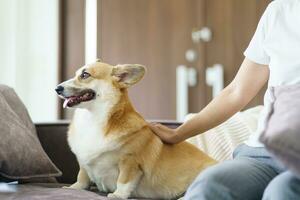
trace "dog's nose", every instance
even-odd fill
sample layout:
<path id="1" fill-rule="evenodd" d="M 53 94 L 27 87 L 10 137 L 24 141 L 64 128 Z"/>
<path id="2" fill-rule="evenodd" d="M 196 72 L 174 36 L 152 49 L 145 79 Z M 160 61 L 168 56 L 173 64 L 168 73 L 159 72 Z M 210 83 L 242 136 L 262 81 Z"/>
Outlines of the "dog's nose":
<path id="1" fill-rule="evenodd" d="M 57 93 L 58 94 L 60 95 L 60 93 L 61 95 L 64 89 L 64 87 L 60 85 L 59 84 L 55 90 Z"/>

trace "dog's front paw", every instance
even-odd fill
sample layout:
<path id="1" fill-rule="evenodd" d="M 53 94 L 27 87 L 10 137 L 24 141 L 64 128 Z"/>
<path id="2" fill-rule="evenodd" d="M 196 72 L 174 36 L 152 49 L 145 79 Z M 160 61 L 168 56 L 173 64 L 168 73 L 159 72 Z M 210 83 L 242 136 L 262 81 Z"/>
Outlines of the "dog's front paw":
<path id="1" fill-rule="evenodd" d="M 123 195 L 119 193 L 115 192 L 114 193 L 110 193 L 106 196 L 110 198 L 121 199 L 126 199 L 129 197 L 127 195 Z"/>
<path id="2" fill-rule="evenodd" d="M 77 182 L 75 183 L 70 186 L 63 186 L 63 188 L 70 189 L 86 189 L 88 186 L 86 184 L 82 184 L 82 183 Z"/>

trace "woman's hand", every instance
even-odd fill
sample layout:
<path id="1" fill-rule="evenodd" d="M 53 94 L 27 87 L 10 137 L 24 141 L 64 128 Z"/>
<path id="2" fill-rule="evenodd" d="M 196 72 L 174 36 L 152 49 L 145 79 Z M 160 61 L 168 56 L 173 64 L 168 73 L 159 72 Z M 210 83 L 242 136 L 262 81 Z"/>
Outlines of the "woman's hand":
<path id="1" fill-rule="evenodd" d="M 150 123 L 149 126 L 156 135 L 159 136 L 162 141 L 166 143 L 173 144 L 180 142 L 181 142 L 180 137 L 179 139 L 177 131 L 176 129 L 172 129 L 158 123 Z"/>

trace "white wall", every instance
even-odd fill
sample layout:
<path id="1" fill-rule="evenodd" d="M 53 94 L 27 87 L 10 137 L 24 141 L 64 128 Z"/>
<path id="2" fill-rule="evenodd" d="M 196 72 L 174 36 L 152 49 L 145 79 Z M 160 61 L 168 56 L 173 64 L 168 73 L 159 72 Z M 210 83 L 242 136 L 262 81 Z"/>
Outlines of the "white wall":
<path id="1" fill-rule="evenodd" d="M 9 85 L 14 88 L 27 107 L 31 116 L 34 121 L 48 121 L 57 119 L 57 98 L 54 89 L 58 81 L 58 0 L 0 0 L 0 83 Z"/>

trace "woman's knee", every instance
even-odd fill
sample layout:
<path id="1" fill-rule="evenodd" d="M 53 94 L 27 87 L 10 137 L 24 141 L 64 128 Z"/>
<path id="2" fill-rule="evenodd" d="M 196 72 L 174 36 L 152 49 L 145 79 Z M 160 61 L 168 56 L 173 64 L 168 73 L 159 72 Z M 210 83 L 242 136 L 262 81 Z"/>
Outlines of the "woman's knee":
<path id="1" fill-rule="evenodd" d="M 184 200 L 208 200 L 213 199 L 211 200 L 220 199 L 229 200 L 233 199 L 230 190 L 222 180 L 224 180 L 224 175 L 223 164 L 219 164 L 205 170 L 201 173 L 198 176 L 188 189 L 185 196 Z"/>
<path id="2" fill-rule="evenodd" d="M 265 190 L 263 197 L 263 200 L 273 200 L 300 199 L 300 179 L 299 179 L 290 172 L 285 172 L 279 175 L 271 181 Z"/>

